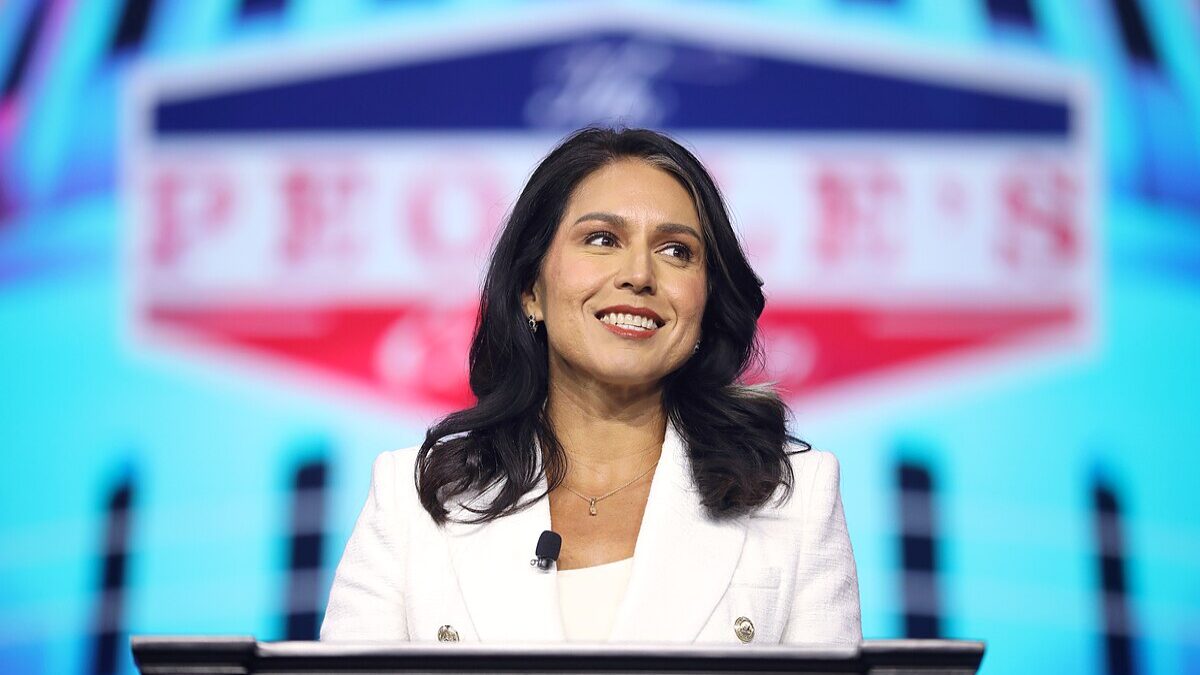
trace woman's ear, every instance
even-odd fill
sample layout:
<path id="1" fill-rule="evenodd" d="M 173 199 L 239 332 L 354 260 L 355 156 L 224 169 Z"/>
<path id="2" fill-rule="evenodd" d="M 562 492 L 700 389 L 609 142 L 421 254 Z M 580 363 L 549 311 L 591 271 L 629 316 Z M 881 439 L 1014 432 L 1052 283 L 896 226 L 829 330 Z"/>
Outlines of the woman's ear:
<path id="1" fill-rule="evenodd" d="M 532 315 L 535 319 L 539 321 L 543 320 L 543 316 L 535 289 L 536 284 L 533 284 L 521 294 L 521 299 L 524 315 L 527 317 Z"/>

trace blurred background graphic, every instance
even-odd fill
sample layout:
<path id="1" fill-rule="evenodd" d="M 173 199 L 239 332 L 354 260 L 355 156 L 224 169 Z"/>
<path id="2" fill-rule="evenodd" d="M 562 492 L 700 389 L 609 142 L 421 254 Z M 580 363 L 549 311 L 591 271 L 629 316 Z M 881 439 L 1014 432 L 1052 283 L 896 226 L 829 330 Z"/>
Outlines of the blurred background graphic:
<path id="1" fill-rule="evenodd" d="M 647 3 L 358 0 L 8 0 L 0 3 L 0 413 L 5 470 L 0 481 L 0 669 L 4 672 L 131 672 L 130 633 L 252 634 L 261 639 L 314 639 L 335 565 L 364 497 L 374 455 L 418 443 L 431 419 L 470 402 L 465 363 L 481 271 L 496 229 L 536 161 L 570 130 L 593 122 L 665 129 L 694 149 L 716 174 L 769 298 L 762 324 L 767 363 L 754 377 L 777 382 L 796 412 L 795 432 L 841 458 L 846 512 L 858 560 L 865 636 L 985 638 L 984 673 L 1200 673 L 1200 61 L 1200 3 L 1190 0 L 847 0 Z"/>

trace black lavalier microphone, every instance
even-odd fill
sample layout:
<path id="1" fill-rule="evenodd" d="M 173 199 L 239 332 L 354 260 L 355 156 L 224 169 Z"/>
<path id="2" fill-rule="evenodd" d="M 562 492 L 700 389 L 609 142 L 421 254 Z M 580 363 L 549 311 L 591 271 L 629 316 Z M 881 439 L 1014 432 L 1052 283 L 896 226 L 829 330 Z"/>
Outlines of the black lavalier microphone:
<path id="1" fill-rule="evenodd" d="M 536 547 L 535 556 L 530 562 L 531 565 L 536 567 L 540 570 L 545 571 L 549 570 L 551 564 L 556 562 L 561 551 L 562 539 L 561 535 L 549 530 L 545 530 L 540 536 Z"/>

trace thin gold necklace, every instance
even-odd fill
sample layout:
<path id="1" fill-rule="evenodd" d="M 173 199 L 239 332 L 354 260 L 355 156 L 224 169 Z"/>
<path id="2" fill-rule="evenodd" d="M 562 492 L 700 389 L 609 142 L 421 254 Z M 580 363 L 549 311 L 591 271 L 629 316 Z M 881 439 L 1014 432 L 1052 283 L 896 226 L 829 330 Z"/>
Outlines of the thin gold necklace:
<path id="1" fill-rule="evenodd" d="M 564 483 L 563 487 L 573 494 L 588 502 L 589 504 L 589 516 L 597 516 L 597 503 L 632 485 L 644 477 L 657 467 L 658 459 L 649 468 L 628 482 L 600 496 L 587 496 L 573 489 Z"/>

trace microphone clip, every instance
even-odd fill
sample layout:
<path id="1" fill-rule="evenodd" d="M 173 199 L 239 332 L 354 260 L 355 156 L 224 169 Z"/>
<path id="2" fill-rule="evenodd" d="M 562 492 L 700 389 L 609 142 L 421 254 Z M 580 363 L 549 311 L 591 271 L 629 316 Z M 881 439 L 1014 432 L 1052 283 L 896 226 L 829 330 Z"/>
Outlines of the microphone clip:
<path id="1" fill-rule="evenodd" d="M 562 541 L 561 535 L 549 530 L 545 530 L 540 536 L 536 547 L 535 556 L 530 562 L 532 566 L 543 572 L 548 571 L 552 565 L 556 562 L 560 554 Z"/>

